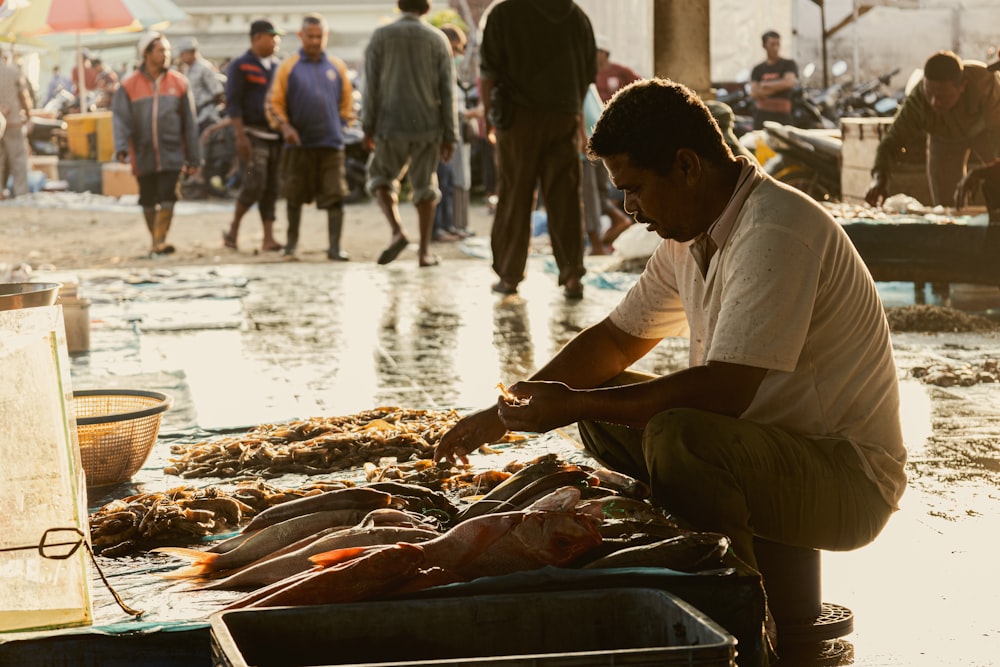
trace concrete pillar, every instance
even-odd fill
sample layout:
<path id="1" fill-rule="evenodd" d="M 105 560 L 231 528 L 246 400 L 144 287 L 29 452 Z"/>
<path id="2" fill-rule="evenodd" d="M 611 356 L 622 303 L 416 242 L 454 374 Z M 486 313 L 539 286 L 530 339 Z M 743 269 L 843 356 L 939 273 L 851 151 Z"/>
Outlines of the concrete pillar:
<path id="1" fill-rule="evenodd" d="M 655 76 L 665 77 L 684 84 L 693 89 L 706 99 L 714 98 L 711 88 L 710 59 L 710 0 L 653 0 L 653 63 Z"/>

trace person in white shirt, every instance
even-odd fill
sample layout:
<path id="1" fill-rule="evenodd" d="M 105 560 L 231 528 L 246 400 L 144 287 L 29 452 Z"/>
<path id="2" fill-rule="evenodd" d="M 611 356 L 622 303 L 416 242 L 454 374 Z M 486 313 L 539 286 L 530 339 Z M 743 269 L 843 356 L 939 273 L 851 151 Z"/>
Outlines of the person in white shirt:
<path id="1" fill-rule="evenodd" d="M 871 542 L 886 524 L 905 488 L 905 450 L 901 433 L 897 377 L 886 316 L 870 274 L 844 231 L 823 208 L 802 193 L 777 182 L 747 158 L 733 156 L 708 108 L 688 87 L 664 79 L 650 79 L 625 86 L 603 111 L 587 147 L 591 156 L 602 159 L 616 188 L 624 192 L 624 210 L 662 239 L 634 287 L 606 318 L 581 332 L 530 378 L 509 388 L 519 402 L 500 398 L 496 405 L 464 417 L 440 440 L 434 460 L 465 460 L 478 446 L 498 440 L 507 430 L 544 432 L 577 422 L 586 450 L 603 464 L 651 484 L 652 501 L 700 529 L 728 535 L 735 555 L 756 569 L 753 536 L 790 546 L 847 551 Z M 661 376 L 638 374 L 628 369 L 665 338 L 688 335 L 690 340 L 690 367 Z"/>

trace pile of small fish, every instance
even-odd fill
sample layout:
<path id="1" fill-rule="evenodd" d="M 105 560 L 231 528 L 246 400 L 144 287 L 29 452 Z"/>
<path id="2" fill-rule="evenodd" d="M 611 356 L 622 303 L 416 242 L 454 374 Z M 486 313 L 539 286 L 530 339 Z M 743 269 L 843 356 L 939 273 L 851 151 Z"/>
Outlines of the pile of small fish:
<path id="1" fill-rule="evenodd" d="M 987 358 L 977 367 L 967 363 L 958 363 L 954 364 L 938 363 L 927 366 L 914 367 L 911 371 L 912 376 L 919 379 L 924 383 L 942 387 L 957 386 L 970 386 L 982 383 L 996 383 L 1000 377 L 1000 360 Z"/>
<path id="2" fill-rule="evenodd" d="M 886 316 L 891 330 L 895 332 L 980 332 L 995 331 L 998 327 L 997 323 L 987 318 L 967 313 L 954 308 L 925 304 L 910 305 L 886 308 Z"/>
<path id="3" fill-rule="evenodd" d="M 201 489 L 184 486 L 163 492 L 139 494 L 111 501 L 90 515 L 89 522 L 93 551 L 110 558 L 147 550 L 162 545 L 197 542 L 202 537 L 236 530 L 253 516 L 273 506 L 292 500 L 350 486 L 351 482 L 332 482 L 308 484 L 296 489 L 281 489 L 259 482 L 243 482 L 230 492 L 214 486 Z"/>
<path id="4" fill-rule="evenodd" d="M 169 546 L 153 550 L 189 560 L 191 564 L 163 576 L 192 580 L 195 588 L 251 591 L 230 607 L 315 604 L 387 598 L 437 585 L 538 568 L 547 565 L 590 568 L 652 566 L 691 571 L 717 565 L 730 544 L 724 535 L 686 530 L 647 501 L 649 490 L 644 483 L 616 473 L 562 462 L 548 454 L 519 468 L 476 501 L 455 504 L 440 491 L 393 480 L 326 492 L 283 503 L 259 513 L 235 536 L 206 551 Z"/>
<path id="5" fill-rule="evenodd" d="M 241 475 L 252 475 L 268 478 L 290 473 L 311 475 L 337 472 L 389 457 L 402 461 L 412 458 L 430 458 L 438 441 L 459 419 L 457 412 L 407 409 L 396 407 L 382 407 L 346 416 L 314 418 L 282 424 L 265 424 L 254 427 L 242 436 L 222 438 L 194 444 L 172 446 L 171 464 L 164 468 L 164 473 L 188 478 L 209 477 L 229 478 Z"/>

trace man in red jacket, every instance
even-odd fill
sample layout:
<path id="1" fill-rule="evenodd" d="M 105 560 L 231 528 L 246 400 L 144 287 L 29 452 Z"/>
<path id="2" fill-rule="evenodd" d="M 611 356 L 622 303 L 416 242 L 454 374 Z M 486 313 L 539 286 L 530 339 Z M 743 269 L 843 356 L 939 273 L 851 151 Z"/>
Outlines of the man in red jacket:
<path id="1" fill-rule="evenodd" d="M 172 219 L 174 205 L 178 197 L 179 179 L 182 172 L 188 175 L 197 173 L 201 161 L 198 131 L 192 95 L 186 77 L 168 68 L 170 45 L 166 38 L 158 32 L 148 32 L 140 39 L 138 49 L 143 64 L 125 79 L 112 98 L 114 143 L 117 161 L 130 162 L 139 184 L 139 202 L 152 239 L 152 256 L 171 253 L 175 250 L 166 240 Z"/>

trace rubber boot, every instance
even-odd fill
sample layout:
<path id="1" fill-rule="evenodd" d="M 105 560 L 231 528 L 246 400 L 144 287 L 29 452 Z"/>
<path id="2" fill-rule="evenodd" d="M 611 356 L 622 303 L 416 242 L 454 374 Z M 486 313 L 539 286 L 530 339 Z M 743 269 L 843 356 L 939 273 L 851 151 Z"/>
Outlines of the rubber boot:
<path id="1" fill-rule="evenodd" d="M 336 205 L 328 209 L 328 230 L 329 240 L 328 259 L 335 261 L 349 261 L 349 256 L 340 250 L 340 242 L 342 231 L 344 211 L 342 205 Z"/>
<path id="2" fill-rule="evenodd" d="M 153 235 L 154 245 L 154 252 L 157 254 L 169 254 L 174 252 L 175 248 L 166 242 L 167 235 L 171 226 L 173 211 L 173 207 L 164 207 L 157 211 Z"/>
<path id="3" fill-rule="evenodd" d="M 284 253 L 285 256 L 290 257 L 294 256 L 296 249 L 299 236 L 299 231 L 301 219 L 301 205 L 295 205 L 289 204 L 287 207 L 288 227 L 287 238 Z"/>

